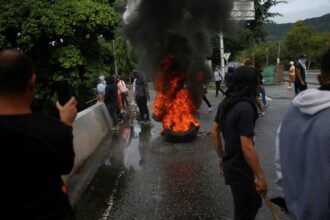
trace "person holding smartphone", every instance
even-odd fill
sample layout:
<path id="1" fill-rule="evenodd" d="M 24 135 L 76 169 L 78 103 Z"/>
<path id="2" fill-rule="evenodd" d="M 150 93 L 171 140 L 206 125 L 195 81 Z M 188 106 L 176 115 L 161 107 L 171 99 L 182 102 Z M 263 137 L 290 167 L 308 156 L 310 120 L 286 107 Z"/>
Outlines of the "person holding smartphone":
<path id="1" fill-rule="evenodd" d="M 70 173 L 74 163 L 74 159 L 72 125 L 77 113 L 75 97 L 73 97 L 66 103 L 62 105 L 58 102 L 56 104 L 60 116 L 60 120 L 38 113 L 32 112 L 30 106 L 34 95 L 36 84 L 36 76 L 32 60 L 21 51 L 13 49 L 0 51 L 0 128 L 1 150 L 0 167 L 3 180 L 1 190 L 1 196 L 4 202 L 3 207 L 2 216 L 7 216 L 8 219 L 75 219 L 72 210 L 61 176 Z"/>

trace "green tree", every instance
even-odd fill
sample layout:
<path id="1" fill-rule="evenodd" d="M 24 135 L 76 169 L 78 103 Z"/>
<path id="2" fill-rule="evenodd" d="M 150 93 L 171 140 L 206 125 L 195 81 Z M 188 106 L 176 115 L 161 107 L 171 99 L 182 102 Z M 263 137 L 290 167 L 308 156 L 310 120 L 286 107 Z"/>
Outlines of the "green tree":
<path id="1" fill-rule="evenodd" d="M 122 76 L 125 80 L 128 80 L 131 72 L 132 72 L 132 70 L 137 68 L 137 64 L 135 52 L 131 44 L 125 41 L 120 37 L 122 36 L 117 36 L 114 41 L 116 46 L 115 47 L 115 51 L 116 61 L 118 68 L 118 74 Z"/>
<path id="2" fill-rule="evenodd" d="M 237 55 L 237 59 L 241 62 L 243 62 L 245 58 L 249 58 L 253 60 L 256 66 L 262 65 L 263 66 L 272 65 L 276 64 L 277 60 L 279 44 L 278 42 L 264 42 L 242 51 Z"/>
<path id="3" fill-rule="evenodd" d="M 320 33 L 316 31 L 314 27 L 310 26 L 306 26 L 303 21 L 297 21 L 292 27 L 289 31 L 284 41 L 286 49 L 287 55 L 291 60 L 297 60 L 299 53 L 305 53 L 308 58 L 308 66 L 311 66 L 317 68 L 319 65 L 322 54 L 330 47 L 330 33 L 328 32 Z"/>
<path id="4" fill-rule="evenodd" d="M 122 10 L 123 0 L 59 0 L 55 1 L 51 0 L 30 0 L 12 1 L 0 0 L 0 49 L 5 48 L 19 48 L 28 54 L 35 60 L 39 85 L 38 93 L 42 95 L 50 92 L 46 82 L 64 78 L 70 79 L 75 94 L 78 98 L 80 104 L 89 99 L 94 97 L 95 93 L 92 89 L 92 80 L 102 74 L 108 75 L 112 72 L 113 66 L 113 55 L 112 50 L 109 46 L 114 38 L 121 21 L 121 15 L 117 10 Z"/>

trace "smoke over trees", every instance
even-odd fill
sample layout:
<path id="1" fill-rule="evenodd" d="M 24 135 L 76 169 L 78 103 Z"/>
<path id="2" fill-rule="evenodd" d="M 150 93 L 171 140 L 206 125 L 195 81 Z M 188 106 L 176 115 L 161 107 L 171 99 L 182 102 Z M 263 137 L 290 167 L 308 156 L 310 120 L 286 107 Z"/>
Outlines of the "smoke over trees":
<path id="1" fill-rule="evenodd" d="M 138 54 L 140 61 L 140 67 L 149 77 L 157 74 L 161 67 L 161 60 L 168 54 L 174 54 L 178 56 L 182 67 L 192 74 L 201 71 L 208 73 L 209 69 L 205 64 L 206 58 L 211 55 L 210 40 L 211 33 L 219 32 L 220 27 L 226 28 L 232 5 L 232 0 L 210 0 L 206 1 L 194 0 L 136 0 L 132 0 L 128 8 L 130 11 L 126 13 L 124 17 L 126 22 L 124 29 L 124 33 L 135 48 Z"/>

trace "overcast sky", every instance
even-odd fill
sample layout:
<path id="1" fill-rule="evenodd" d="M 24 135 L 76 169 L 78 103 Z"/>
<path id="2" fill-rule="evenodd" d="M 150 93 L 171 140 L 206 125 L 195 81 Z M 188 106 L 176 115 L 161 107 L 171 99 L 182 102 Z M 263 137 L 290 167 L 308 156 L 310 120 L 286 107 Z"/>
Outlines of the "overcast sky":
<path id="1" fill-rule="evenodd" d="M 297 21 L 307 19 L 305 18 L 319 17 L 325 14 L 330 13 L 330 0 L 287 0 L 287 3 L 282 3 L 272 7 L 270 11 L 273 12 L 277 12 L 282 13 L 283 17 L 276 17 L 272 20 L 277 23 L 292 23 Z"/>

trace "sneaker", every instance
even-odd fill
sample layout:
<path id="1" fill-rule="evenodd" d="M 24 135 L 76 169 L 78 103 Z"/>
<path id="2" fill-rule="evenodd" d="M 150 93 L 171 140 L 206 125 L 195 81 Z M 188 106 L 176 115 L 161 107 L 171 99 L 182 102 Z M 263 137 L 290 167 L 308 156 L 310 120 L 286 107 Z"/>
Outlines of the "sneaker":
<path id="1" fill-rule="evenodd" d="M 286 88 L 290 89 L 293 87 L 289 86 Z"/>
<path id="2" fill-rule="evenodd" d="M 210 112 L 214 110 L 212 109 L 215 107 L 211 106 L 212 107 L 208 108 L 208 112 L 209 110 Z"/>
<path id="3" fill-rule="evenodd" d="M 264 107 L 268 107 L 270 105 L 268 103 L 264 103 Z"/>
<path id="4" fill-rule="evenodd" d="M 264 111 L 260 111 L 262 112 L 259 112 L 260 117 L 261 116 L 265 116 L 265 112 Z"/>

